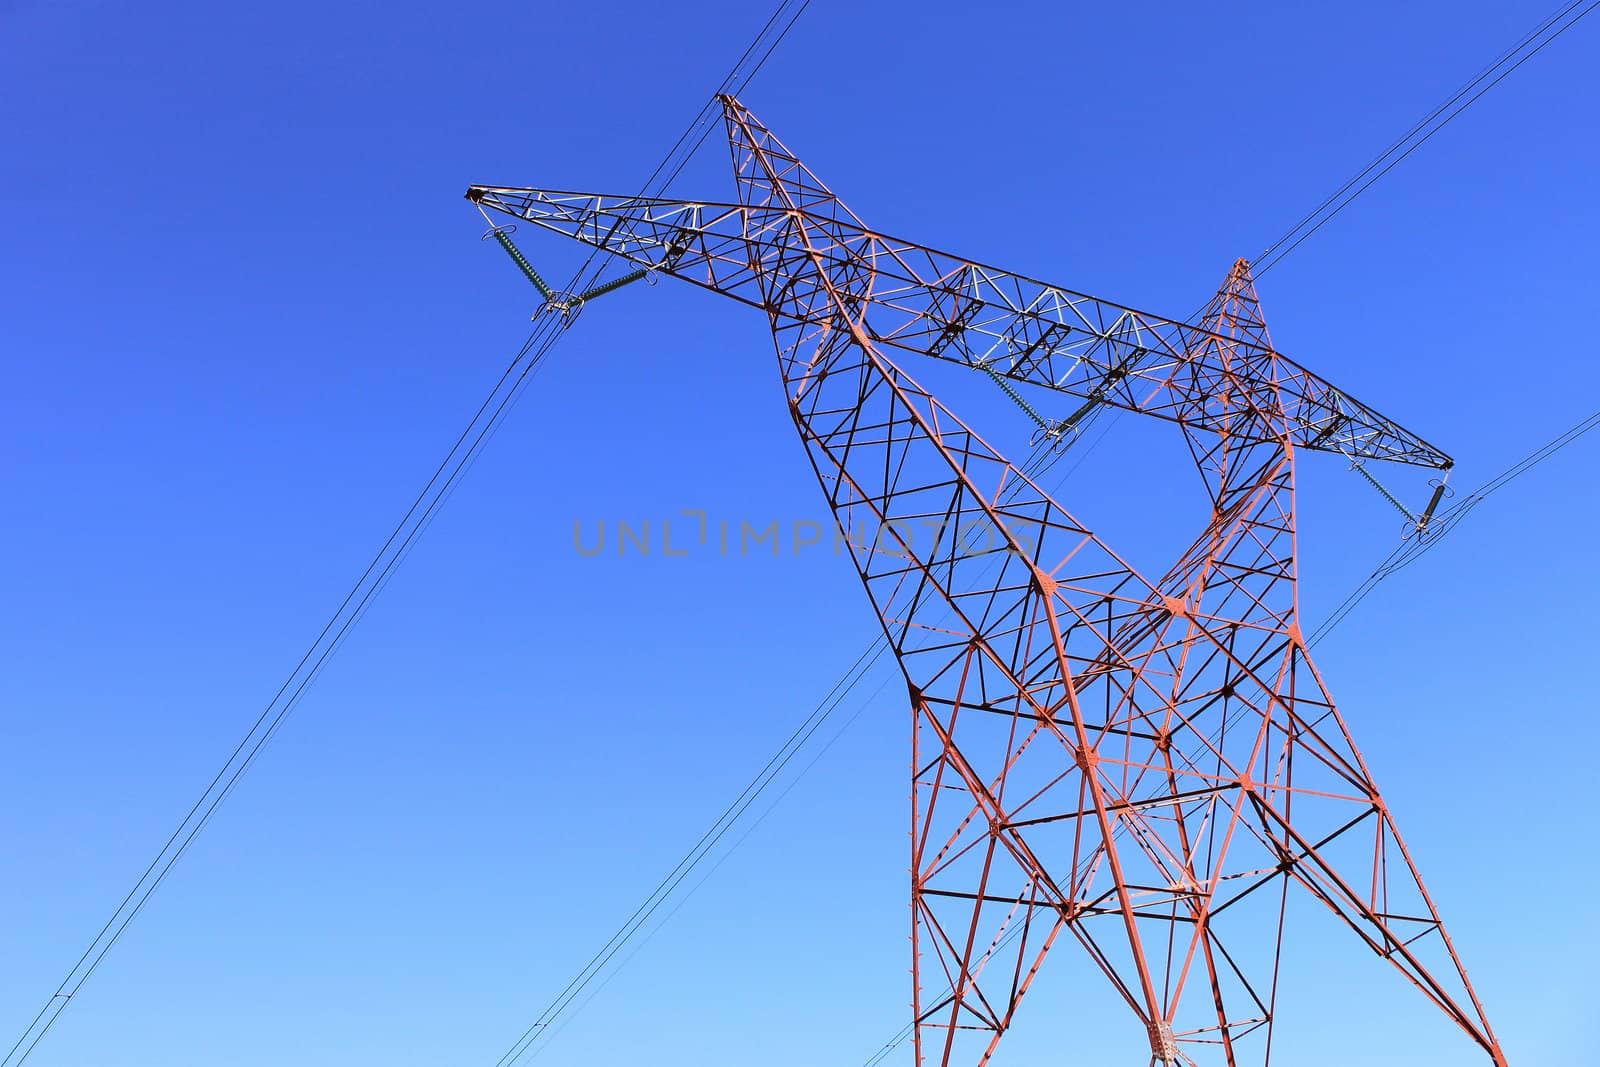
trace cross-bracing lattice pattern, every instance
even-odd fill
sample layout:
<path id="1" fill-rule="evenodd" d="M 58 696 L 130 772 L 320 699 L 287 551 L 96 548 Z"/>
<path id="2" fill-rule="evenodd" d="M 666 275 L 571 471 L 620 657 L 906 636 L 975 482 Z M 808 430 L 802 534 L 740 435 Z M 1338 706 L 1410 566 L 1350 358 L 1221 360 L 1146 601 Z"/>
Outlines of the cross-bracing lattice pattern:
<path id="1" fill-rule="evenodd" d="M 769 315 L 792 415 L 907 682 L 914 718 L 912 861 L 915 1032 L 917 1063 L 986 1064 L 1046 957 L 1058 943 L 1075 942 L 1138 1018 L 1155 1064 L 1268 1062 L 1286 898 L 1302 890 L 1323 903 L 1503 1066 L 1505 1060 L 1384 804 L 1306 652 L 1296 616 L 1293 483 L 1295 452 L 1308 448 L 1447 468 L 1444 454 L 1275 352 L 1244 260 L 1235 264 L 1199 326 L 1171 323 L 873 234 L 739 103 L 724 101 L 741 202 L 721 207 L 475 187 L 471 198 L 760 307 Z M 1167 575 L 1148 582 L 927 393 L 884 353 L 891 346 L 993 368 L 1006 376 L 1179 422 L 1210 496 L 1210 520 Z"/>

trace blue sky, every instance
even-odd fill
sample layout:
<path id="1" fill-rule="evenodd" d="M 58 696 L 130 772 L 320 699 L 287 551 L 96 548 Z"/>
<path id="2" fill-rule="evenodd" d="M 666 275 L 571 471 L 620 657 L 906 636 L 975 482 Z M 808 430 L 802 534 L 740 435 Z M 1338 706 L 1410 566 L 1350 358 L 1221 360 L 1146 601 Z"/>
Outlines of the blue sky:
<path id="1" fill-rule="evenodd" d="M 9 875 L 0 886 L 0 1034 L 19 1032 L 313 636 L 525 336 L 531 296 L 460 196 L 470 182 L 634 191 L 766 16 L 767 5 L 720 3 L 473 9 L 415 4 L 139 5 L 15 0 L 0 6 L 5 203 L 6 497 L 0 815 Z M 572 523 L 666 518 L 686 507 L 757 522 L 825 517 L 781 400 L 761 316 L 686 286 L 628 289 L 587 309 L 425 538 L 246 781 L 31 1062 L 58 1065 L 492 1064 L 856 657 L 874 624 L 850 567 L 826 551 L 772 558 L 578 558 Z M 874 226 L 1171 316 L 1203 304 L 1235 256 L 1252 255 L 1547 12 L 1546 3 L 1280 5 L 816 3 L 743 98 Z M 1588 985 L 1600 939 L 1584 902 L 1597 872 L 1589 842 L 1595 441 L 1572 447 L 1479 509 L 1447 542 L 1375 593 L 1317 652 L 1515 1063 L 1576 1064 L 1596 1052 Z M 1277 344 L 1458 457 L 1457 486 L 1472 487 L 1594 408 L 1595 79 L 1600 24 L 1583 23 L 1511 77 L 1271 272 L 1260 289 Z M 535 1061 L 579 1067 L 713 1062 L 855 1067 L 900 1027 L 908 994 L 904 873 L 908 712 L 882 672 L 846 708 L 863 712 L 784 800 Z M 1283 1062 L 1428 1064 L 1468 1063 L 1466 1048 L 1399 981 L 1307 911 L 1278 1031 Z M 1139 565 L 1160 569 L 1177 434 L 1121 419 L 1062 488 L 1061 500 Z M 1327 459 L 1302 465 L 1302 604 L 1318 619 L 1394 544 L 1396 517 L 1358 478 Z M 1104 994 L 1053 959 L 1004 1062 L 1134 1062 L 1123 1027 L 1095 1027 Z M 985 381 L 928 373 L 979 427 L 1016 418 Z M 725 154 L 714 140 L 674 188 L 688 197 L 730 198 Z M 578 262 L 573 248 L 519 234 L 534 261 L 558 277 Z"/>

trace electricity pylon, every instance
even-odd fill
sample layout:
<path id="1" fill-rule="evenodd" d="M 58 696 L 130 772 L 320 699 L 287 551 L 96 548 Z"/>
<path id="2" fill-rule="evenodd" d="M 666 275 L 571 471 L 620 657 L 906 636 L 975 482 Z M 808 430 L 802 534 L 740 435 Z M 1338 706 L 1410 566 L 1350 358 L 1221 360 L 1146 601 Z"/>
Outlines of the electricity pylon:
<path id="1" fill-rule="evenodd" d="M 474 202 L 762 309 L 769 318 L 790 411 L 907 684 L 914 718 L 911 877 L 916 1062 L 959 1065 L 988 1063 L 1050 950 L 1074 941 L 1136 1016 L 1155 1065 L 1268 1062 L 1287 900 L 1292 891 L 1317 899 L 1503 1067 L 1506 1060 L 1385 804 L 1312 662 L 1298 621 L 1293 477 L 1298 453 L 1319 451 L 1448 471 L 1450 457 L 1274 349 L 1244 260 L 1236 262 L 1198 325 L 1160 318 L 871 231 L 735 99 L 722 98 L 738 187 L 738 202 L 724 204 L 479 186 L 467 192 Z M 1210 510 L 1188 550 L 1158 579 L 1143 577 L 913 380 L 888 354 L 897 349 L 964 363 L 997 378 L 1078 397 L 1075 415 L 1044 427 L 1056 435 L 1102 404 L 1177 423 L 1210 497 Z"/>

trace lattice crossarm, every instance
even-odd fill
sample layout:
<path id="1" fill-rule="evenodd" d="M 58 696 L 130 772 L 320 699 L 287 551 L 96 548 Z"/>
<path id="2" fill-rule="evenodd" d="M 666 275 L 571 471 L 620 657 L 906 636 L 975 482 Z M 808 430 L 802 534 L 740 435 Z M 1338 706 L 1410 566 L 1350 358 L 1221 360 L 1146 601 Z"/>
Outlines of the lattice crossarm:
<path id="1" fill-rule="evenodd" d="M 1199 326 L 1170 320 L 864 229 L 851 218 L 795 208 L 628 197 L 524 188 L 474 186 L 467 195 L 480 206 L 523 220 L 645 267 L 672 275 L 765 310 L 792 313 L 767 306 L 749 266 L 749 245 L 782 245 L 785 229 L 803 226 L 808 233 L 826 235 L 826 246 L 810 251 L 826 260 L 865 262 L 877 276 L 865 325 L 878 343 L 994 371 L 1018 382 L 1216 432 L 1222 428 L 1217 412 L 1195 402 L 1194 382 L 1226 371 L 1214 361 L 1217 344 L 1249 349 L 1248 343 L 1218 336 Z M 1288 358 L 1262 349 L 1242 365 L 1274 368 L 1280 379 L 1273 384 L 1298 447 L 1443 469 L 1453 461 L 1438 449 Z"/>

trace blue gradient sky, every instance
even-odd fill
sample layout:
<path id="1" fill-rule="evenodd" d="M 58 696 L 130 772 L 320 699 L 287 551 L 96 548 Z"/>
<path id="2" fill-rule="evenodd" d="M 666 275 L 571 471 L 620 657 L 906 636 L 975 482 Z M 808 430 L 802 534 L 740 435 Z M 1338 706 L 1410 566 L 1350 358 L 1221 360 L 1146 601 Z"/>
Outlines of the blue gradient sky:
<path id="1" fill-rule="evenodd" d="M 531 296 L 460 196 L 470 182 L 634 191 L 766 16 L 768 5 L 163 4 L 13 0 L 0 6 L 5 224 L 5 599 L 0 734 L 0 1034 L 8 1046 L 313 636 L 524 337 Z M 874 624 L 849 565 L 825 550 L 773 558 L 578 558 L 572 523 L 663 518 L 689 507 L 757 523 L 825 516 L 782 404 L 760 315 L 666 282 L 591 306 L 325 676 L 31 1063 L 63 1065 L 491 1065 L 855 658 Z M 817 3 L 744 99 L 874 226 L 1173 316 L 1200 306 L 1237 255 L 1252 255 L 1548 11 L 1540 2 L 1304 5 Z M 1497 496 L 1427 558 L 1385 585 L 1317 652 L 1516 1064 L 1593 1061 L 1592 699 L 1596 442 L 1588 441 Z M 1262 299 L 1278 345 L 1458 456 L 1457 485 L 1470 488 L 1594 408 L 1597 24 L 1583 23 L 1514 75 L 1262 280 Z M 678 913 L 534 1061 L 576 1067 L 710 1063 L 854 1067 L 897 1031 L 906 1012 L 906 710 L 894 679 L 880 671 L 844 710 L 863 713 Z M 1307 905 L 1287 977 L 1277 1049 L 1286 1064 L 1474 1063 L 1441 1018 Z M 1171 548 L 1176 432 L 1120 419 L 1061 489 L 1061 500 L 1139 565 L 1157 570 Z M 1318 620 L 1393 546 L 1397 518 L 1341 462 L 1303 463 L 1303 605 Z M 1033 993 L 1003 1063 L 1142 1063 L 1139 1034 L 1065 953 Z M 985 381 L 927 373 L 971 422 L 1024 427 Z M 714 140 L 674 189 L 726 200 L 726 156 Z M 523 249 L 556 277 L 576 264 L 575 250 L 528 236 Z"/>

